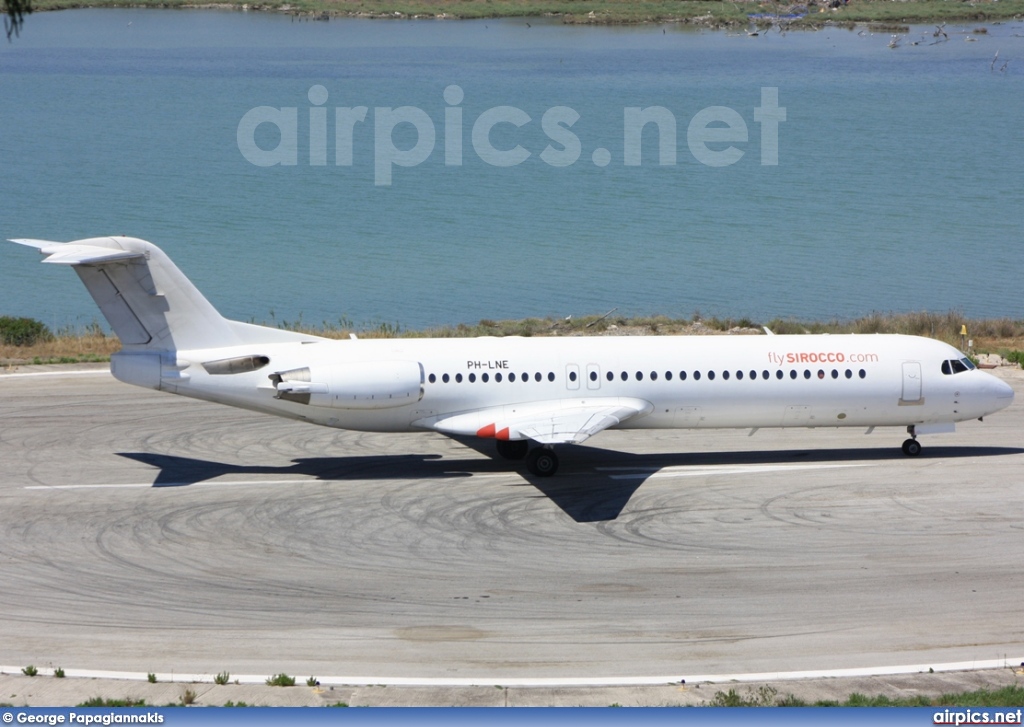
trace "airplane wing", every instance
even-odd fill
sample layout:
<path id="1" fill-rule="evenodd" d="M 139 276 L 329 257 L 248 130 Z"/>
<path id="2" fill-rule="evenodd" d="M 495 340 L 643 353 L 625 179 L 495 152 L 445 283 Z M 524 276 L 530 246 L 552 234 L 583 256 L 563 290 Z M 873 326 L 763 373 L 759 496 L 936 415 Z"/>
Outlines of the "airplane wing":
<path id="1" fill-rule="evenodd" d="M 598 432 L 621 423 L 633 417 L 649 413 L 654 408 L 651 403 L 641 399 L 617 397 L 600 397 L 588 399 L 568 399 L 538 402 L 521 405 L 491 407 L 448 415 L 433 416 L 416 421 L 413 425 L 447 434 L 513 440 L 531 439 L 542 444 L 581 443 Z"/>

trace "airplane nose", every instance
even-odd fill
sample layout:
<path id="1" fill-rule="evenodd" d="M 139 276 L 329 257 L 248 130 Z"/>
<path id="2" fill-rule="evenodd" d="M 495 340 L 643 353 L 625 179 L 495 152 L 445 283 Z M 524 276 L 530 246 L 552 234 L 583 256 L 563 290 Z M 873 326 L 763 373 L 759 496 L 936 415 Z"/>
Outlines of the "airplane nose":
<path id="1" fill-rule="evenodd" d="M 1003 381 L 996 379 L 996 399 L 1008 399 L 1006 406 L 1014 400 L 1014 391 L 1010 385 Z"/>

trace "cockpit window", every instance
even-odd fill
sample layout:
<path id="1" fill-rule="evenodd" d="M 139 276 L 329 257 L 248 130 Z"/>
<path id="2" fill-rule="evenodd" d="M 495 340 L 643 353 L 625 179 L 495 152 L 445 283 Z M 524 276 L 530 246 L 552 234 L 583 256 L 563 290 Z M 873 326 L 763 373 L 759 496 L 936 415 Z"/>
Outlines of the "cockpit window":
<path id="1" fill-rule="evenodd" d="M 965 357 L 964 358 L 947 360 L 943 361 L 941 367 L 942 374 L 949 375 L 956 374 L 972 370 L 976 368 L 969 358 Z"/>

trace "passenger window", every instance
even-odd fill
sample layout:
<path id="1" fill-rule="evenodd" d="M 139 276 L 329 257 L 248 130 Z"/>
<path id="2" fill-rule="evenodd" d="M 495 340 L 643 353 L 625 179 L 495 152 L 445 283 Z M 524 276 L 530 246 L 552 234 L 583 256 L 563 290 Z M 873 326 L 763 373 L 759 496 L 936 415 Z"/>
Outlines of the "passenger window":
<path id="1" fill-rule="evenodd" d="M 614 380 L 614 375 L 612 372 L 608 371 L 606 374 L 606 379 L 610 382 Z"/>
<path id="2" fill-rule="evenodd" d="M 834 369 L 831 371 L 831 375 L 833 379 L 837 379 L 839 376 L 839 372 Z"/>
<path id="3" fill-rule="evenodd" d="M 825 372 L 822 370 L 818 370 L 817 375 L 818 379 L 822 381 L 825 377 Z"/>
<path id="4" fill-rule="evenodd" d="M 553 372 L 549 372 L 548 375 L 548 381 L 550 382 L 554 382 L 555 380 L 555 376 Z"/>
<path id="5" fill-rule="evenodd" d="M 860 369 L 859 372 L 859 377 L 863 380 L 866 376 L 866 372 L 864 369 Z"/>
<path id="6" fill-rule="evenodd" d="M 455 379 L 456 383 L 461 383 L 463 379 L 463 377 L 461 373 L 459 373 L 455 375 Z"/>
<path id="7" fill-rule="evenodd" d="M 483 373 L 481 378 L 483 383 L 487 383 L 489 379 L 489 374 L 487 373 Z"/>
<path id="8" fill-rule="evenodd" d="M 628 376 L 627 372 L 623 371 L 622 373 L 621 371 L 620 377 L 622 381 L 627 381 L 628 377 Z"/>
<path id="9" fill-rule="evenodd" d="M 435 374 L 431 373 L 428 378 L 429 382 L 433 384 L 434 383 L 436 382 L 436 378 Z"/>
<path id="10" fill-rule="evenodd" d="M 575 382 L 577 378 L 577 375 L 575 371 L 570 371 L 569 376 L 570 381 Z"/>
<path id="11" fill-rule="evenodd" d="M 685 381 L 687 377 L 687 372 L 684 370 L 679 372 L 679 377 L 681 381 Z"/>
<path id="12" fill-rule="evenodd" d="M 671 381 L 673 377 L 673 375 L 671 371 L 666 371 L 665 373 L 665 377 L 667 381 Z"/>
<path id="13" fill-rule="evenodd" d="M 796 371 L 797 370 L 791 370 L 790 373 L 790 378 L 794 380 L 796 379 L 798 375 Z"/>
<path id="14" fill-rule="evenodd" d="M 763 370 L 762 375 L 763 380 L 768 380 L 770 376 L 769 372 L 767 370 Z M 781 374 L 781 370 L 779 373 Z"/>
<path id="15" fill-rule="evenodd" d="M 509 381 L 514 383 L 516 380 L 516 374 L 513 372 L 509 374 Z"/>
<path id="16" fill-rule="evenodd" d="M 499 383 L 502 381 L 502 375 L 500 372 L 495 374 L 495 381 Z"/>
<path id="17" fill-rule="evenodd" d="M 809 380 L 811 376 L 811 372 L 810 371 L 805 369 L 804 372 L 804 379 Z"/>
<path id="18" fill-rule="evenodd" d="M 471 373 L 468 375 L 468 379 L 470 383 L 475 383 L 476 379 L 476 377 L 475 373 Z"/>
<path id="19" fill-rule="evenodd" d="M 741 369 L 736 372 L 736 378 L 741 381 L 744 377 L 744 373 Z"/>
<path id="20" fill-rule="evenodd" d="M 776 378 L 779 380 L 783 379 L 784 375 L 782 370 L 780 369 L 776 371 Z"/>
<path id="21" fill-rule="evenodd" d="M 642 381 L 643 379 L 643 374 L 640 370 L 635 373 L 635 377 L 637 381 Z"/>
<path id="22" fill-rule="evenodd" d="M 590 380 L 596 382 L 598 378 L 598 375 L 596 371 L 591 371 L 589 375 Z"/>
<path id="23" fill-rule="evenodd" d="M 695 380 L 700 380 L 701 376 L 701 372 L 698 370 L 694 372 L 693 376 Z"/>
<path id="24" fill-rule="evenodd" d="M 652 381 L 657 380 L 658 376 L 658 375 L 656 371 L 652 371 L 650 375 L 650 377 Z"/>
<path id="25" fill-rule="evenodd" d="M 715 373 L 713 370 L 708 372 L 708 376 L 709 380 L 714 380 L 715 378 Z"/>
<path id="26" fill-rule="evenodd" d="M 541 382 L 542 378 L 542 376 L 540 372 L 536 372 L 534 377 L 536 382 Z"/>
<path id="27" fill-rule="evenodd" d="M 729 380 L 730 376 L 730 372 L 726 369 L 723 373 L 723 379 L 725 380 Z"/>
<path id="28" fill-rule="evenodd" d="M 442 382 L 445 383 L 449 383 L 450 378 L 448 374 L 446 373 L 442 375 Z"/>
<path id="29" fill-rule="evenodd" d="M 846 370 L 845 371 L 845 377 L 848 379 L 852 378 L 852 371 L 848 369 Z"/>

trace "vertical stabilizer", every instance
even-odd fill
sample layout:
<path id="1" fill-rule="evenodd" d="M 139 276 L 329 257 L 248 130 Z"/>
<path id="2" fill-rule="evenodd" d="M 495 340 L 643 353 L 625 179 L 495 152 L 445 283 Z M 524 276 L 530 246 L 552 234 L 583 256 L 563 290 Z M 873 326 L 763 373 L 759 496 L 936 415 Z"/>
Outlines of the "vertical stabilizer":
<path id="1" fill-rule="evenodd" d="M 146 241 L 128 237 L 99 237 L 64 243 L 35 240 L 11 240 L 38 249 L 47 256 L 42 262 L 71 266 L 78 274 L 126 350 L 148 350 L 171 351 L 231 346 L 258 340 L 266 341 L 312 337 L 234 322 L 224 319 L 161 249 Z"/>

